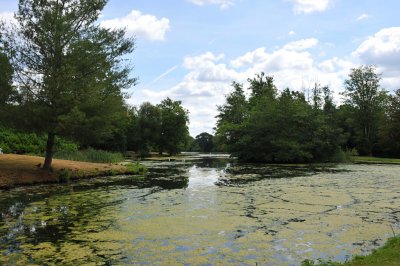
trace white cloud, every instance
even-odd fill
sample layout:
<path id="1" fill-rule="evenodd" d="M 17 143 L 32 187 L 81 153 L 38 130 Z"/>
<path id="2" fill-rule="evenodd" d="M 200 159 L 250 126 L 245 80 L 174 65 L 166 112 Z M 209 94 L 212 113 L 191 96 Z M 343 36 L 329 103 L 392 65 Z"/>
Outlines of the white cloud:
<path id="1" fill-rule="evenodd" d="M 159 19 L 152 15 L 147 14 L 143 14 L 137 10 L 132 10 L 127 16 L 120 18 L 105 20 L 101 22 L 101 26 L 108 28 L 126 28 L 128 34 L 139 36 L 151 41 L 157 41 L 164 40 L 166 32 L 170 29 L 169 20 L 170 19 L 164 18 Z"/>
<path id="2" fill-rule="evenodd" d="M 309 38 L 307 39 L 302 39 L 297 41 L 291 42 L 287 44 L 282 48 L 286 50 L 299 51 L 306 50 L 311 48 L 317 45 L 318 44 L 318 40 L 314 38 Z"/>
<path id="3" fill-rule="evenodd" d="M 228 68 L 226 64 L 218 62 L 224 58 L 224 54 L 216 55 L 210 52 L 204 54 L 196 57 L 186 57 L 184 60 L 183 65 L 187 70 L 192 70 L 188 77 L 192 79 L 200 81 L 213 82 L 228 82 L 233 80 L 236 76 L 236 72 Z"/>
<path id="4" fill-rule="evenodd" d="M 358 21 L 363 20 L 370 18 L 370 15 L 365 13 L 361 14 L 357 19 Z"/>
<path id="5" fill-rule="evenodd" d="M 275 83 L 279 89 L 290 88 L 294 90 L 299 90 L 311 88 L 315 82 L 330 86 L 332 90 L 336 91 L 336 96 L 342 88 L 343 81 L 348 75 L 350 68 L 355 66 L 347 59 L 334 58 L 321 62 L 317 62 L 314 56 L 308 50 L 319 44 L 317 39 L 311 38 L 288 43 L 273 51 L 269 52 L 266 47 L 260 47 L 231 60 L 223 54 L 216 54 L 209 52 L 196 56 L 189 56 L 184 58 L 182 67 L 188 71 L 183 80 L 173 87 L 163 91 L 143 90 L 144 98 L 153 102 L 158 102 L 166 97 L 170 97 L 176 100 L 182 100 L 183 106 L 190 111 L 190 132 L 194 136 L 204 131 L 210 132 L 216 121 L 215 117 L 218 113 L 216 107 L 224 103 L 225 95 L 231 91 L 231 81 L 236 81 L 247 86 L 247 79 L 252 77 L 261 72 L 274 76 Z"/>
<path id="6" fill-rule="evenodd" d="M 368 37 L 352 54 L 355 58 L 359 60 L 364 64 L 372 64 L 377 66 L 379 71 L 383 73 L 383 85 L 389 89 L 396 89 L 400 88 L 400 67 L 399 69 L 400 61 L 400 27 L 392 27 L 390 28 L 385 28 L 376 33 L 372 36 Z"/>
<path id="7" fill-rule="evenodd" d="M 189 0 L 190 2 L 199 6 L 210 5 L 219 5 L 221 9 L 224 9 L 229 7 L 233 5 L 234 3 L 234 1 L 232 0 Z"/>
<path id="8" fill-rule="evenodd" d="M 328 8 L 330 3 L 333 0 L 285 0 L 294 3 L 293 11 L 297 14 L 305 13 L 306 14 L 316 12 L 320 12 L 324 11 Z"/>
<path id="9" fill-rule="evenodd" d="M 289 34 L 287 35 L 292 36 L 296 35 L 296 32 L 292 30 L 287 33 Z"/>

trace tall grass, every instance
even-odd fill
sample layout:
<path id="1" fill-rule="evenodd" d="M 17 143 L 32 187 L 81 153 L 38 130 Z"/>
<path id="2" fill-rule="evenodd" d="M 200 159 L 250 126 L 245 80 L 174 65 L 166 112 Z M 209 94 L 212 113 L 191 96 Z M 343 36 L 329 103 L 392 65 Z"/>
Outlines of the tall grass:
<path id="1" fill-rule="evenodd" d="M 120 162 L 124 160 L 124 156 L 120 153 L 117 153 L 100 150 L 96 150 L 92 148 L 85 149 L 87 150 L 70 151 L 64 150 L 66 151 L 59 151 L 54 154 L 54 158 L 61 159 L 77 161 L 89 162 L 100 163 L 116 163 Z"/>

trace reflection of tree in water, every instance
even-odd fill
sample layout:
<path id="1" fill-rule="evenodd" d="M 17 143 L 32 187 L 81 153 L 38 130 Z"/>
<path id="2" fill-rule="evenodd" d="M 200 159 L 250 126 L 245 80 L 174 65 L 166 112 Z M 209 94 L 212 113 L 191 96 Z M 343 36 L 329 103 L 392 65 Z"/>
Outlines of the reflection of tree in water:
<path id="1" fill-rule="evenodd" d="M 151 187 L 156 186 L 160 187 L 164 189 L 175 189 L 186 188 L 188 185 L 189 179 L 186 173 L 186 166 L 176 167 L 172 167 L 168 167 L 151 168 L 146 178 L 145 186 Z"/>
<path id="2" fill-rule="evenodd" d="M 0 252 L 7 255 L 0 259 L 0 264 L 9 262 L 20 263 L 34 262 L 43 263 L 60 263 L 58 253 L 64 253 L 64 258 L 71 263 L 77 258 L 75 250 L 85 247 L 85 256 L 88 261 L 111 262 L 113 258 L 120 259 L 118 253 L 113 252 L 113 256 L 107 256 L 106 248 L 103 244 L 102 249 L 96 249 L 96 243 L 90 238 L 90 234 L 102 232 L 112 227 L 115 222 L 114 214 L 118 212 L 119 207 L 124 200 L 116 190 L 110 192 L 106 186 L 102 189 L 90 190 L 80 188 L 80 192 L 75 192 L 72 186 L 65 186 L 60 189 L 49 187 L 52 192 L 40 193 L 35 196 L 33 188 L 29 194 L 23 190 L 1 201 L 0 207 L 2 215 L 0 225 L 0 233 L 1 237 Z M 103 255 L 96 254 L 101 250 Z M 17 257 L 18 261 L 11 261 Z M 46 189 L 38 187 L 39 190 Z"/>
<path id="3" fill-rule="evenodd" d="M 217 169 L 221 168 L 225 168 L 228 162 L 226 159 L 207 158 L 207 157 L 205 158 L 200 159 L 202 160 L 196 160 L 194 163 L 195 166 L 201 168 L 217 168 Z"/>

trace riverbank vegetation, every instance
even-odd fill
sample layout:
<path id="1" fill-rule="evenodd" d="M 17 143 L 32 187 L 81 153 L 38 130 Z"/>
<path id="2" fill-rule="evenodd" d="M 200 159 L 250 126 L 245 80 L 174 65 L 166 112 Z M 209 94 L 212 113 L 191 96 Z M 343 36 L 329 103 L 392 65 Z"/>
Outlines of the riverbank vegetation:
<path id="1" fill-rule="evenodd" d="M 390 238 L 384 246 L 375 250 L 371 254 L 364 256 L 356 256 L 350 260 L 345 262 L 346 263 L 341 263 L 330 261 L 319 260 L 318 262 L 307 260 L 302 263 L 302 266 L 313 266 L 317 265 L 322 266 L 372 266 L 379 265 L 383 266 L 396 265 L 400 265 L 400 237 L 394 237 Z"/>
<path id="2" fill-rule="evenodd" d="M 240 161 L 254 162 L 287 163 L 331 162 L 347 160 L 354 155 L 369 155 L 395 157 L 400 155 L 399 128 L 400 110 L 400 89 L 394 94 L 390 94 L 379 86 L 380 77 L 373 66 L 363 66 L 351 70 L 349 77 L 345 82 L 344 101 L 342 105 L 336 105 L 329 87 L 322 87 L 317 83 L 308 93 L 290 90 L 289 88 L 279 91 L 275 85 L 272 77 L 261 74 L 252 79 L 248 79 L 250 96 L 247 98 L 243 84 L 233 83 L 233 92 L 227 96 L 225 104 L 218 107 L 219 111 L 216 134 L 225 146 L 227 151 L 238 157 Z"/>

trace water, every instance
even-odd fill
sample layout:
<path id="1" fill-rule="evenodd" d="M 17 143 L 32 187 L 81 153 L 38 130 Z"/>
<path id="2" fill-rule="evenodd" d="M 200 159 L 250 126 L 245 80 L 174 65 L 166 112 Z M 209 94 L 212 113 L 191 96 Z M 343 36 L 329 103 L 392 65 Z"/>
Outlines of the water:
<path id="1" fill-rule="evenodd" d="M 182 161 L 146 162 L 150 169 L 148 180 L 138 183 L 126 177 L 119 177 L 86 181 L 65 185 L 49 185 L 20 188 L 8 191 L 0 191 L 0 264 L 44 264 L 51 265 L 60 264 L 73 265 L 82 264 L 105 265 L 123 264 L 204 265 L 224 264 L 259 265 L 299 265 L 304 259 L 329 258 L 342 262 L 351 254 L 364 254 L 381 245 L 393 234 L 392 229 L 400 233 L 400 193 L 397 189 L 400 185 L 399 166 L 381 165 L 345 165 L 325 167 L 262 166 L 240 165 L 231 160 L 196 156 Z"/>

